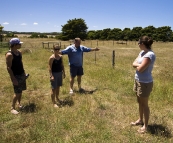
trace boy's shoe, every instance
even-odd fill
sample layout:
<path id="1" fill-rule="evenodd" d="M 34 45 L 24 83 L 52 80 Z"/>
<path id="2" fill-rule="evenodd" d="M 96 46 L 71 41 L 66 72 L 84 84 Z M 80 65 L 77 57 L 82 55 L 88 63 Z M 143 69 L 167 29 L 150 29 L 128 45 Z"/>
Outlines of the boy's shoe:
<path id="1" fill-rule="evenodd" d="M 56 108 L 60 107 L 56 104 L 54 104 L 54 107 Z"/>
<path id="2" fill-rule="evenodd" d="M 69 94 L 73 95 L 72 94 L 74 93 L 72 89 L 71 88 Z"/>
<path id="3" fill-rule="evenodd" d="M 17 110 L 13 109 L 11 109 L 11 113 L 14 114 L 19 114 L 19 112 Z"/>

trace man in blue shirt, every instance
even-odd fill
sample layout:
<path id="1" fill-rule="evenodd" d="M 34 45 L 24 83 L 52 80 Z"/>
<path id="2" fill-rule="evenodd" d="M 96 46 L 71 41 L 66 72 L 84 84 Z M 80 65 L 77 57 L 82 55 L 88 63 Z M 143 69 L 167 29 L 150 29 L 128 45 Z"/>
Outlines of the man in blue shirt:
<path id="1" fill-rule="evenodd" d="M 71 77 L 70 80 L 70 94 L 73 94 L 73 86 L 75 77 L 77 76 L 77 79 L 79 91 L 82 89 L 81 86 L 81 78 L 83 74 L 83 52 L 98 51 L 99 51 L 99 48 L 95 47 L 97 48 L 90 48 L 80 45 L 81 43 L 81 39 L 79 38 L 75 38 L 74 40 L 74 44 L 69 46 L 65 49 L 61 51 L 62 56 L 63 55 L 67 54 L 68 55 L 70 70 Z"/>

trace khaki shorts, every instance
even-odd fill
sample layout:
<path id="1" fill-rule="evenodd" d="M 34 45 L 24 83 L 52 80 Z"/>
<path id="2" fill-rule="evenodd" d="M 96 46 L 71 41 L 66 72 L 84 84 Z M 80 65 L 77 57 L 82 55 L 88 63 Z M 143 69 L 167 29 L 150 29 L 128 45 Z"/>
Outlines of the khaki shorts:
<path id="1" fill-rule="evenodd" d="M 136 80 L 135 79 L 134 84 L 133 91 L 137 93 L 135 94 L 140 97 L 149 97 L 150 94 L 152 90 L 153 86 L 153 82 L 147 83 L 143 83 Z"/>

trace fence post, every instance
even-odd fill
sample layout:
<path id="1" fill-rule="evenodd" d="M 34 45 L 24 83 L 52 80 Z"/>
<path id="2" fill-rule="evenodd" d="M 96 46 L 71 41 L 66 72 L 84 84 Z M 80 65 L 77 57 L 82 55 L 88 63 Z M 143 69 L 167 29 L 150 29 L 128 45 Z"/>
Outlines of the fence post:
<path id="1" fill-rule="evenodd" d="M 95 65 L 96 63 L 96 50 L 95 52 Z"/>
<path id="2" fill-rule="evenodd" d="M 113 49 L 112 58 L 112 65 L 114 69 L 115 63 L 115 51 Z"/>

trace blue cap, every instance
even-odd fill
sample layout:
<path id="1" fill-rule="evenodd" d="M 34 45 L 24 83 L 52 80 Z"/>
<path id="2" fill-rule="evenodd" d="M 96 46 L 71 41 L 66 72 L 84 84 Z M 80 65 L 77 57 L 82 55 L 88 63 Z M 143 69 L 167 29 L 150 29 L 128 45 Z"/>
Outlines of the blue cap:
<path id="1" fill-rule="evenodd" d="M 10 41 L 10 43 L 11 45 L 16 44 L 21 44 L 24 43 L 19 40 L 21 39 L 16 38 L 12 38 Z"/>

